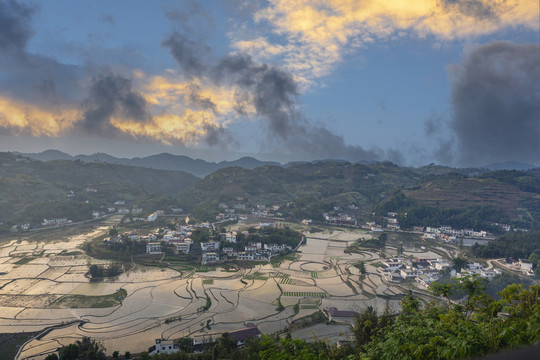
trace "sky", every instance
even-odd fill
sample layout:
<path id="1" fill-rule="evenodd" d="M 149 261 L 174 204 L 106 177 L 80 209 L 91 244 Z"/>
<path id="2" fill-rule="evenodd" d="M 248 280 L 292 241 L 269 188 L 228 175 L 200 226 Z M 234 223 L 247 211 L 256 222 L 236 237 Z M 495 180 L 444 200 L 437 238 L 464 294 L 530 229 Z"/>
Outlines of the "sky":
<path id="1" fill-rule="evenodd" d="M 397 164 L 417 166 L 434 163 L 452 166 L 480 166 L 496 162 L 517 161 L 540 165 L 540 12 L 538 0 L 270 0 L 162 1 L 0 0 L 0 151 L 37 152 L 52 148 L 72 154 L 105 152 L 115 156 L 134 157 L 166 152 L 214 161 L 229 160 L 248 155 L 264 160 L 286 161 L 325 159 L 344 159 L 352 162 L 389 160 Z"/>

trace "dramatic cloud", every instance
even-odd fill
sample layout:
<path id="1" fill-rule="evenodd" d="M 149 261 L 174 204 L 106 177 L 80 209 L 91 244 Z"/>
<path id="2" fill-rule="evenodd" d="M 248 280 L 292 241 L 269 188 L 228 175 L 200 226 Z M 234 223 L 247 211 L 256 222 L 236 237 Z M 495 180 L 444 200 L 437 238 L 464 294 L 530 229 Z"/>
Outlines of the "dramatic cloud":
<path id="1" fill-rule="evenodd" d="M 208 87 L 217 87 L 228 89 L 230 93 L 234 93 L 233 103 L 228 102 L 223 110 L 218 111 L 212 96 L 201 97 L 198 93 L 200 86 L 187 86 L 190 93 L 186 100 L 202 108 L 211 109 L 218 117 L 220 113 L 236 112 L 235 117 L 244 116 L 261 119 L 268 133 L 269 145 L 303 156 L 344 158 L 353 161 L 378 159 L 380 154 L 375 151 L 367 151 L 360 147 L 346 145 L 342 137 L 335 134 L 323 126 L 313 125 L 298 112 L 296 104 L 298 93 L 298 86 L 292 75 L 276 66 L 257 63 L 246 53 L 238 53 L 225 56 L 212 65 L 208 63 L 203 64 L 200 59 L 209 57 L 194 56 L 193 54 L 208 53 L 209 49 L 203 45 L 189 41 L 185 36 L 175 33 L 162 44 L 169 49 L 181 67 L 183 76 L 189 80 L 196 79 Z"/>
<path id="2" fill-rule="evenodd" d="M 66 135 L 73 125 L 79 118 L 79 112 L 77 108 L 72 108 L 64 106 L 53 109 L 46 109 L 42 107 L 0 96 L 0 132 L 6 134 L 19 135 L 44 136 L 53 136 Z"/>
<path id="3" fill-rule="evenodd" d="M 540 51 L 537 45 L 520 45 L 504 42 L 496 42 L 475 47 L 467 54 L 460 65 L 450 66 L 449 71 L 452 82 L 452 99 L 453 113 L 451 127 L 456 136 L 457 148 L 460 155 L 459 163 L 466 165 L 480 165 L 492 162 L 513 160 L 528 162 L 536 164 L 540 163 Z"/>
<path id="4" fill-rule="evenodd" d="M 189 77 L 198 76 L 207 71 L 207 66 L 203 63 L 203 59 L 206 59 L 212 53 L 210 48 L 192 40 L 188 39 L 185 35 L 175 32 L 168 39 L 163 42 L 163 46 L 169 48 L 173 57 L 174 57 L 183 70 L 185 75 Z"/>
<path id="5" fill-rule="evenodd" d="M 150 117 L 146 108 L 146 100 L 138 93 L 133 90 L 131 81 L 116 75 L 107 75 L 94 80 L 89 91 L 88 98 L 82 103 L 83 113 L 83 118 L 79 125 L 79 129 L 85 134 L 108 136 L 113 137 L 118 136 L 118 129 L 111 122 L 112 118 L 128 119 L 140 123 L 147 122 Z"/>
<path id="6" fill-rule="evenodd" d="M 30 25 L 30 21 L 34 10 L 32 8 L 14 1 L 8 1 L 4 2 L 0 2 L 0 54 L 6 51 L 11 51 L 20 52 L 24 50 L 28 41 L 32 34 Z"/>
<path id="7" fill-rule="evenodd" d="M 25 48 L 32 34 L 30 23 L 34 10 L 14 1 L 0 2 L 0 79 L 0 132 L 14 135 L 53 136 L 86 135 L 111 138 L 126 137 L 142 141 L 152 141 L 170 144 L 195 144 L 202 140 L 212 146 L 219 145 L 231 138 L 225 126 L 227 119 L 217 119 L 216 114 L 226 108 L 222 94 L 214 95 L 195 80 L 182 84 L 178 93 L 178 83 L 159 93 L 156 88 L 160 81 L 139 71 L 133 73 L 134 83 L 129 76 L 114 74 L 96 75 L 87 80 L 87 73 L 95 72 L 78 66 L 62 64 L 54 59 L 30 53 Z M 197 73 L 196 58 L 187 57 L 184 66 L 190 70 L 185 73 Z M 191 46 L 190 42 L 178 35 L 170 40 L 171 46 L 178 48 L 182 40 Z M 182 49 L 177 49 L 178 61 L 182 61 Z M 176 89 L 177 94 L 171 94 L 171 89 Z M 160 83 L 166 86 L 166 81 Z M 147 82 L 153 82 L 151 87 Z"/>
<path id="8" fill-rule="evenodd" d="M 432 37 L 439 41 L 460 39 L 492 33 L 500 29 L 537 27 L 537 2 L 530 0 L 421 0 L 412 2 L 372 0 L 362 1 L 342 0 L 234 2 L 247 21 L 234 24 L 228 35 L 233 39 L 232 52 L 218 56 L 208 44 L 214 44 L 208 30 L 215 30 L 215 25 L 203 2 L 187 1 L 164 8 L 164 16 L 170 20 L 171 32 L 161 43 L 179 65 L 177 69 L 159 70 L 141 61 L 140 70 L 114 57 L 107 57 L 108 65 L 93 61 L 97 55 L 88 48 L 82 59 L 62 61 L 29 51 L 28 45 L 33 33 L 31 22 L 36 11 L 28 5 L 11 0 L 0 0 L 0 128 L 2 133 L 42 136 L 68 136 L 72 135 L 131 139 L 175 145 L 191 145 L 203 142 L 211 146 L 222 146 L 235 140 L 229 130 L 234 122 L 249 121 L 260 126 L 267 138 L 258 140 L 262 151 L 289 153 L 305 158 L 341 158 L 353 161 L 391 158 L 395 162 L 404 162 L 403 152 L 395 150 L 366 149 L 346 144 L 342 136 L 323 124 L 314 123 L 301 113 L 298 99 L 309 86 L 330 73 L 346 54 L 375 41 L 390 41 L 404 36 Z M 500 43 L 477 48 L 469 53 L 462 64 L 453 68 L 453 117 L 450 127 L 456 135 L 455 139 L 442 133 L 447 125 L 434 117 L 424 123 L 427 134 L 441 143 L 437 158 L 450 158 L 453 145 L 462 150 L 463 158 L 471 163 L 483 160 L 480 152 L 489 152 L 493 158 L 501 154 L 487 138 L 501 144 L 509 158 L 533 161 L 538 154 L 525 148 L 533 144 L 538 151 L 538 136 L 533 119 L 539 111 L 533 99 L 539 92 L 533 81 L 539 74 L 529 48 Z M 106 15 L 100 20 L 111 25 L 116 24 L 113 15 Z M 218 54 L 228 51 L 218 44 Z M 40 38 L 32 47 L 47 41 Z M 511 142 L 520 142 L 511 148 Z"/>
<path id="9" fill-rule="evenodd" d="M 264 25 L 268 25 L 282 43 L 277 45 L 264 36 L 250 37 L 247 32 L 242 32 L 240 36 L 232 34 L 235 48 L 247 52 L 259 60 L 278 59 L 284 62 L 286 69 L 292 73 L 303 89 L 309 87 L 316 79 L 328 75 L 337 63 L 341 61 L 346 54 L 356 47 L 372 43 L 376 40 L 386 40 L 410 34 L 420 37 L 433 36 L 441 40 L 452 40 L 493 33 L 499 29 L 517 27 L 538 28 L 538 2 L 534 0 L 418 0 L 414 1 L 388 0 L 369 0 L 365 1 L 347 0 L 301 0 L 297 1 L 274 0 L 254 14 L 256 21 Z"/>

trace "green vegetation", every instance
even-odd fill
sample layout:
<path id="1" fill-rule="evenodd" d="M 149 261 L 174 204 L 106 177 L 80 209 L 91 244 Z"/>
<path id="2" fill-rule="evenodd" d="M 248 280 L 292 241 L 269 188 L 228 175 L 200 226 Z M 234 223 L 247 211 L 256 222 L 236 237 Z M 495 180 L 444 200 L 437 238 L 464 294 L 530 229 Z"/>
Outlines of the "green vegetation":
<path id="1" fill-rule="evenodd" d="M 26 332 L 24 333 L 0 333 L 0 360 L 10 360 L 14 359 L 18 351 L 20 346 L 38 334 L 38 332 Z"/>
<path id="2" fill-rule="evenodd" d="M 19 265 L 23 265 L 28 263 L 35 259 L 36 259 L 36 257 L 30 256 L 25 256 L 14 262 L 14 264 Z"/>
<path id="3" fill-rule="evenodd" d="M 283 295 L 286 296 L 305 297 L 326 297 L 326 293 L 322 292 L 283 292 Z"/>
<path id="4" fill-rule="evenodd" d="M 478 245 L 472 247 L 473 255 L 484 258 L 506 258 L 511 257 L 515 259 L 524 258 L 528 258 L 535 253 L 537 257 L 540 257 L 540 231 L 530 231 L 532 232 L 518 233 L 508 233 L 498 237 L 494 240 L 485 245 Z"/>
<path id="5" fill-rule="evenodd" d="M 198 272 L 205 272 L 214 271 L 215 269 L 215 267 L 211 267 L 207 265 L 199 265 L 201 266 L 197 267 L 195 271 Z"/>
<path id="6" fill-rule="evenodd" d="M 309 327 L 317 324 L 326 323 L 328 320 L 324 313 L 323 312 L 319 310 L 320 311 L 314 312 L 314 313 L 304 317 L 298 319 L 291 323 L 290 327 L 289 325 L 289 330 L 293 330 L 303 328 Z"/>
<path id="7" fill-rule="evenodd" d="M 77 295 L 65 295 L 61 297 L 53 302 L 47 307 L 51 308 L 104 308 L 116 306 L 121 304 L 122 300 L 126 297 L 127 293 L 125 289 L 121 289 L 114 293 L 114 294 L 97 296 Z"/>
<path id="8" fill-rule="evenodd" d="M 300 309 L 318 309 L 318 306 L 317 305 L 301 304 L 300 307 Z"/>
<path id="9" fill-rule="evenodd" d="M 181 316 L 174 316 L 176 317 L 171 317 L 166 319 L 164 322 L 165 324 L 169 324 L 173 322 L 180 321 L 182 320 Z"/>
<path id="10" fill-rule="evenodd" d="M 356 263 L 355 262 L 354 266 L 359 269 L 359 270 L 361 274 L 365 274 L 366 272 L 365 264 L 364 261 L 360 261 Z"/>
<path id="11" fill-rule="evenodd" d="M 213 285 L 214 281 L 213 279 L 204 279 L 203 278 L 202 283 L 208 285 Z"/>
<path id="12" fill-rule="evenodd" d="M 180 191 L 194 184 L 198 179 L 190 174 L 178 171 L 164 171 L 112 164 L 96 163 L 83 163 L 79 161 L 56 161 L 42 162 L 36 161 L 18 162 L 13 154 L 2 153 L 2 163 L 11 165 L 3 168 L 0 180 L 0 217 L 6 224 L 29 223 L 33 226 L 40 224 L 44 219 L 67 217 L 75 222 L 92 219 L 92 210 L 111 205 L 115 201 L 121 199 L 148 210 L 166 207 L 177 203 L 169 196 L 174 196 Z M 90 187 L 98 192 L 88 192 L 84 190 Z M 73 190 L 73 198 L 66 197 Z"/>
<path id="13" fill-rule="evenodd" d="M 56 354 L 52 354 L 46 357 L 46 360 L 105 360 L 106 358 L 105 352 L 106 350 L 102 343 L 94 340 L 84 336 L 81 340 L 77 340 L 75 343 L 67 345 L 60 350 L 60 354 L 59 358 Z"/>
<path id="14" fill-rule="evenodd" d="M 104 278 L 108 278 L 115 277 L 119 275 L 123 272 L 123 266 L 118 263 L 113 263 L 108 265 L 98 265 L 94 264 L 89 267 L 89 274 L 92 281 L 100 281 L 104 279 Z"/>
<path id="15" fill-rule="evenodd" d="M 269 278 L 266 276 L 264 276 L 264 274 L 260 272 L 256 272 L 252 274 L 250 274 L 244 277 L 244 279 L 249 280 L 266 280 Z"/>
<path id="16" fill-rule="evenodd" d="M 100 259 L 115 260 L 127 262 L 131 262 L 131 256 L 146 254 L 146 243 L 143 241 L 135 241 L 127 239 L 120 242 L 115 242 L 108 244 L 104 243 L 102 237 L 91 240 L 83 244 L 82 248 L 86 253 L 88 255 L 94 258 Z"/>
<path id="17" fill-rule="evenodd" d="M 205 305 L 204 305 L 197 309 L 197 313 L 207 311 L 211 306 L 212 302 L 210 297 L 207 294 L 206 297 L 206 301 Z"/>
<path id="18" fill-rule="evenodd" d="M 520 285 L 511 285 L 501 292 L 501 299 L 497 301 L 482 292 L 478 284 L 473 281 L 463 285 L 470 295 L 465 305 L 446 306 L 442 307 L 431 305 L 421 310 L 417 299 L 411 296 L 405 297 L 402 302 L 403 311 L 393 323 L 377 330 L 371 340 L 360 346 L 365 359 L 419 359 L 435 359 L 442 358 L 451 359 L 477 357 L 488 353 L 533 343 L 540 340 L 540 306 L 539 297 L 540 286 L 532 287 L 526 290 Z M 506 317 L 499 317 L 498 313 L 505 313 Z"/>

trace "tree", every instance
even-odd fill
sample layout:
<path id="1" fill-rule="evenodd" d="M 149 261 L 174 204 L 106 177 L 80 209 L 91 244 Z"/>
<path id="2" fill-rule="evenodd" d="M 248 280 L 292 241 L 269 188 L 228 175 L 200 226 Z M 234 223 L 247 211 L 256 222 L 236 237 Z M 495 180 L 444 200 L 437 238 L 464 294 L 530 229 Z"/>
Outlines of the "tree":
<path id="1" fill-rule="evenodd" d="M 112 238 L 114 238 L 118 236 L 119 232 L 117 228 L 115 227 L 111 227 L 109 230 L 109 236 Z"/>
<path id="2" fill-rule="evenodd" d="M 468 262 L 466 259 L 459 257 L 457 257 L 452 260 L 454 270 L 455 268 L 456 272 L 458 272 L 468 264 Z"/>
<path id="3" fill-rule="evenodd" d="M 359 261 L 356 265 L 356 266 L 359 270 L 361 274 L 365 274 L 366 272 L 365 263 L 363 261 Z"/>
<path id="4" fill-rule="evenodd" d="M 131 353 L 129 351 L 125 351 L 124 356 L 125 359 L 127 360 L 131 359 Z"/>
<path id="5" fill-rule="evenodd" d="M 453 290 L 453 286 L 449 284 L 445 284 L 437 282 L 434 282 L 430 287 L 430 289 L 435 296 L 440 296 L 446 299 L 447 303 L 447 306 L 451 305 L 450 304 L 450 297 L 452 294 Z"/>
<path id="6" fill-rule="evenodd" d="M 78 358 L 79 354 L 79 349 L 77 345 L 75 344 L 69 344 L 61 349 L 59 359 L 62 360 L 75 360 Z"/>
<path id="7" fill-rule="evenodd" d="M 84 360 L 98 360 L 105 359 L 105 348 L 101 342 L 95 340 L 88 337 L 84 337 L 80 340 L 76 340 L 76 345 L 79 349 L 79 352 L 82 356 Z"/>
<path id="8" fill-rule="evenodd" d="M 378 239 L 379 241 L 379 245 L 383 250 L 386 246 L 386 244 L 388 237 L 389 236 L 385 233 L 381 233 L 383 234 L 380 234 Z"/>
<path id="9" fill-rule="evenodd" d="M 45 359 L 46 360 L 59 360 L 59 358 L 57 354 L 55 353 L 51 353 L 53 354 L 49 354 Z"/>
<path id="10" fill-rule="evenodd" d="M 371 306 L 369 306 L 361 313 L 356 315 L 354 322 L 354 333 L 355 339 L 357 346 L 361 347 L 366 344 L 372 340 L 372 336 L 378 331 L 379 326 L 377 314 Z"/>

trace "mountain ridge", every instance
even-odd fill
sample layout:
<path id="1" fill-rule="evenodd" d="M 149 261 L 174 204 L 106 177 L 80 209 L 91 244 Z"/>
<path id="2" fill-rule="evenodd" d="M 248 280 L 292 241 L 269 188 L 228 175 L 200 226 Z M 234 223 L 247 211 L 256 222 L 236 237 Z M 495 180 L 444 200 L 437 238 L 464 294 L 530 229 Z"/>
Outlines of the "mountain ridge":
<path id="1" fill-rule="evenodd" d="M 144 157 L 124 158 L 120 158 L 109 155 L 105 153 L 97 153 L 89 155 L 80 154 L 73 156 L 58 150 L 46 150 L 39 153 L 29 153 L 13 152 L 14 154 L 24 156 L 36 160 L 42 161 L 65 160 L 78 160 L 89 163 L 94 162 L 143 167 L 161 170 L 183 171 L 202 178 L 220 169 L 237 166 L 248 169 L 253 169 L 267 165 L 273 165 L 282 166 L 279 162 L 263 161 L 248 156 L 242 157 L 233 161 L 209 162 L 201 159 L 196 159 L 183 155 L 176 155 L 168 153 L 162 153 Z"/>

